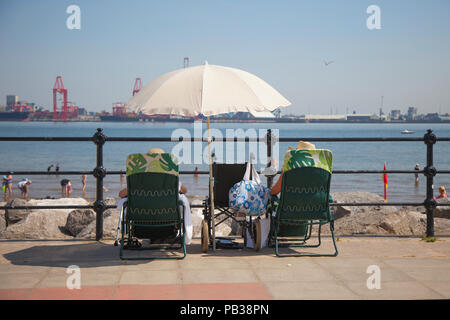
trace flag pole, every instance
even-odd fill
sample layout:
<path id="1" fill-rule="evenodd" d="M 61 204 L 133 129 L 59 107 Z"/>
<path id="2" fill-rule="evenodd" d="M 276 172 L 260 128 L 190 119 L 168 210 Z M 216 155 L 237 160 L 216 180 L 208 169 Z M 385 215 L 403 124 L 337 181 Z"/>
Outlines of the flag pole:
<path id="1" fill-rule="evenodd" d="M 385 173 L 383 173 L 383 177 L 384 191 L 384 200 L 386 204 L 387 202 L 387 182 L 386 165 L 386 161 L 384 164 L 384 169 Z"/>
<path id="2" fill-rule="evenodd" d="M 214 195 L 214 191 L 213 187 L 214 179 L 213 181 L 212 162 L 211 144 L 210 129 L 210 118 L 211 117 L 207 116 L 207 122 L 208 138 L 208 142 L 209 164 L 209 189 L 210 199 L 211 217 L 212 237 L 212 241 L 213 251 L 217 250 L 216 249 L 215 236 L 215 216 Z"/>

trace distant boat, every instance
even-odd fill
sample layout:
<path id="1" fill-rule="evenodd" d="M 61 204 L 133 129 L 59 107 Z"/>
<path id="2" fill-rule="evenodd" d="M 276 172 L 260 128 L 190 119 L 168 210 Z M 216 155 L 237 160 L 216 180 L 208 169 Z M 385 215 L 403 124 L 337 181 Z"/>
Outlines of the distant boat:
<path id="1" fill-rule="evenodd" d="M 402 131 L 401 130 L 401 134 L 411 134 L 415 132 L 413 131 L 411 131 L 407 129 L 406 129 Z"/>
<path id="2" fill-rule="evenodd" d="M 0 121 L 25 121 L 31 113 L 29 112 L 9 111 L 0 111 Z"/>

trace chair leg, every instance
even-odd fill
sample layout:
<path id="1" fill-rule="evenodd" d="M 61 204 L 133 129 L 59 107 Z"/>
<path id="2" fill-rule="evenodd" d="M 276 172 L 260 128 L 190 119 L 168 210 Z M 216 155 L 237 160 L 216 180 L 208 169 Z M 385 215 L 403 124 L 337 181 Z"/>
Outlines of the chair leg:
<path id="1" fill-rule="evenodd" d="M 310 239 L 312 232 L 312 226 L 314 225 L 310 224 L 309 223 L 308 230 L 305 236 L 304 241 L 306 241 Z"/>
<path id="2" fill-rule="evenodd" d="M 182 223 L 182 228 L 183 232 L 182 237 L 183 256 L 178 259 L 184 259 L 186 256 L 186 241 L 185 236 L 186 238 L 185 225 L 184 220 L 180 223 Z"/>
<path id="3" fill-rule="evenodd" d="M 319 224 L 318 239 L 318 243 L 316 244 L 312 245 L 300 244 L 294 246 L 298 247 L 313 248 L 319 247 L 321 244 L 321 228 L 322 224 Z M 310 239 L 311 235 L 312 225 L 311 223 L 308 228 L 309 230 L 309 235 L 306 239 L 305 237 L 305 241 L 309 239 Z"/>
<path id="4" fill-rule="evenodd" d="M 125 228 L 126 227 L 122 226 L 122 238 L 120 242 L 120 258 L 121 260 L 125 259 L 123 257 L 123 253 L 125 238 L 124 240 L 125 232 Z"/>
<path id="5" fill-rule="evenodd" d="M 291 243 L 283 243 L 280 241 L 278 242 L 281 242 L 277 245 L 280 247 L 303 247 L 307 246 L 304 244 L 311 236 L 312 224 L 308 224 L 307 231 L 304 237 L 303 238 L 295 239 L 290 239 Z M 273 230 L 275 230 L 276 226 L 274 221 L 273 223 L 271 219 L 271 228 L 269 232 L 268 244 L 266 245 L 269 247 L 274 247 L 274 234 Z M 310 245 L 311 247 L 315 247 L 320 246 L 320 238 L 319 240 L 319 244 L 317 245 Z M 295 241 L 301 241 L 299 242 L 293 242 Z"/>
<path id="6" fill-rule="evenodd" d="M 332 240 L 335 251 L 334 253 L 330 254 L 315 254 L 311 253 L 305 254 L 280 254 L 279 251 L 279 247 L 277 235 L 276 230 L 275 231 L 275 245 L 276 255 L 279 257 L 296 257 L 307 256 L 311 257 L 328 256 L 336 256 L 338 255 L 338 251 L 335 238 L 334 231 L 334 221 L 330 221 L 330 228 Z M 319 243 L 318 245 L 295 245 L 295 247 L 300 247 L 305 248 L 317 247 L 320 246 L 321 242 L 321 225 L 319 225 L 319 231 L 318 235 Z M 291 245 L 290 247 L 294 247 L 294 246 Z M 289 244 L 288 246 L 285 247 L 289 247 Z"/>

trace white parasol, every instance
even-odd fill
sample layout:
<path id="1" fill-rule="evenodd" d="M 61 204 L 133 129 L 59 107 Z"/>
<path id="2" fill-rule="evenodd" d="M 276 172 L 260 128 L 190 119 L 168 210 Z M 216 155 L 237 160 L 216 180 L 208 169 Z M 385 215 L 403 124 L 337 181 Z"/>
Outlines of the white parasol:
<path id="1" fill-rule="evenodd" d="M 154 80 L 147 85 L 128 101 L 127 108 L 138 113 L 149 114 L 168 114 L 186 116 L 195 116 L 202 115 L 207 116 L 208 140 L 208 146 L 210 162 L 209 167 L 209 185 L 211 197 L 213 249 L 215 250 L 214 206 L 211 149 L 210 126 L 209 116 L 231 112 L 272 111 L 277 108 L 292 105 L 282 95 L 263 80 L 254 75 L 239 69 L 209 64 L 206 61 L 204 65 L 179 69 L 163 75 Z"/>

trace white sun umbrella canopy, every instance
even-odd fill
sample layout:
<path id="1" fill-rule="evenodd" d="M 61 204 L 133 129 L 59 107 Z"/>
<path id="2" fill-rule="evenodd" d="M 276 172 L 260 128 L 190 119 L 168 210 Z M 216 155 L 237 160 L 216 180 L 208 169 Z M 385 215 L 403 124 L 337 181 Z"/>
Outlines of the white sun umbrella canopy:
<path id="1" fill-rule="evenodd" d="M 291 104 L 287 99 L 263 80 L 252 74 L 238 69 L 215 65 L 209 65 L 206 61 L 204 65 L 180 69 L 170 72 L 159 77 L 140 90 L 127 104 L 128 108 L 138 113 L 149 114 L 169 114 L 185 116 L 196 116 L 200 114 L 207 116 L 230 112 L 271 111 L 279 107 L 285 107 Z"/>
<path id="2" fill-rule="evenodd" d="M 193 116 L 202 115 L 207 116 L 208 132 L 208 145 L 210 161 L 209 168 L 210 175 L 209 184 L 211 199 L 212 225 L 215 226 L 211 149 L 211 140 L 209 134 L 209 116 L 225 113 L 234 112 L 271 111 L 277 108 L 292 105 L 289 101 L 263 80 L 247 72 L 235 68 L 213 65 L 209 65 L 206 61 L 204 65 L 180 69 L 170 72 L 159 77 L 147 85 L 128 101 L 127 108 L 136 112 L 150 115 L 155 114 L 168 114 L 186 116 Z M 213 226 L 212 233 L 213 250 L 215 250 L 215 229 Z"/>

